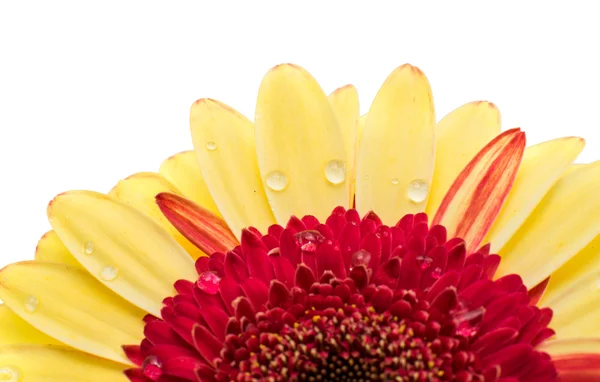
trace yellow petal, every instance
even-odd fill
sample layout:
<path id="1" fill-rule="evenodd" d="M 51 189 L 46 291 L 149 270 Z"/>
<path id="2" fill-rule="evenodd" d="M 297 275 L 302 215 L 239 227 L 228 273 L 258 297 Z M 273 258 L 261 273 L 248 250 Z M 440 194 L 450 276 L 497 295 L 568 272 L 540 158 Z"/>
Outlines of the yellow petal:
<path id="1" fill-rule="evenodd" d="M 473 157 L 490 141 L 500 133 L 501 127 L 500 111 L 492 102 L 478 101 L 466 104 L 456 109 L 447 115 L 436 125 L 435 132 L 436 145 L 434 173 L 426 211 L 430 216 L 434 215 L 450 187 L 456 178 Z"/>
<path id="2" fill-rule="evenodd" d="M 194 266 L 194 262 L 178 243 L 157 223 L 141 212 L 109 196 L 89 191 L 72 191 L 57 196 L 48 207 L 48 216 L 52 226 L 62 241 L 69 250 L 88 271 L 105 285 L 135 305 L 159 317 L 163 299 L 176 293 L 172 284 L 179 279 L 195 280 L 197 276 Z"/>
<path id="3" fill-rule="evenodd" d="M 185 197 L 195 202 L 210 211 L 217 216 L 222 217 L 205 183 L 198 161 L 197 154 L 192 150 L 188 150 L 174 155 L 165 160 L 161 165 L 159 172 L 170 182 L 178 188 Z"/>
<path id="4" fill-rule="evenodd" d="M 556 270 L 582 249 L 600 233 L 600 199 L 597 195 L 600 188 L 600 162 L 594 162 L 571 172 L 560 179 L 550 190 L 515 234 L 499 253 L 503 257 L 497 273 L 498 277 L 511 273 L 519 273 L 527 287 L 533 287 Z"/>
<path id="5" fill-rule="evenodd" d="M 378 92 L 369 111 L 358 153 L 356 181 L 356 208 L 362 213 L 374 210 L 386 224 L 395 224 L 404 214 L 424 211 L 432 178 L 434 162 L 434 135 L 435 115 L 430 85 L 424 74 L 417 68 L 410 65 L 402 65 L 390 74 Z"/>
<path id="6" fill-rule="evenodd" d="M 35 254 L 35 259 L 41 261 L 61 263 L 77 267 L 81 267 L 81 266 L 60 240 L 57 234 L 52 230 L 45 233 L 38 242 Z"/>
<path id="7" fill-rule="evenodd" d="M 347 156 L 341 131 L 335 116 L 325 94 L 315 79 L 303 69 L 294 65 L 286 64 L 274 67 L 265 76 L 260 86 L 256 108 L 256 142 L 259 167 L 267 195 L 278 222 L 284 224 L 292 216 L 313 215 L 320 219 L 325 219 L 336 206 L 348 206 L 349 185 L 347 174 L 348 167 Z"/>
<path id="8" fill-rule="evenodd" d="M 581 279 L 548 298 L 544 296 L 541 303 L 552 308 L 553 312 L 552 327 L 557 333 L 557 337 L 562 339 L 573 338 L 577 338 L 600 337 L 600 308 L 600 294 L 598 293 L 600 272 L 596 271 L 588 276 Z"/>
<path id="9" fill-rule="evenodd" d="M 540 345 L 537 349 L 547 353 L 554 357 L 557 356 L 573 354 L 600 354 L 600 338 L 589 338 L 575 339 L 563 340 L 559 339 L 547 341 Z"/>
<path id="10" fill-rule="evenodd" d="M 152 218 L 174 237 L 179 244 L 195 259 L 205 254 L 193 244 L 184 237 L 166 218 L 162 213 L 155 201 L 155 196 L 163 192 L 181 194 L 180 190 L 168 181 L 161 174 L 147 172 L 137 173 L 119 182 L 109 193 L 109 195 L 141 211 Z"/>
<path id="11" fill-rule="evenodd" d="M 212 99 L 200 99 L 191 106 L 190 124 L 195 151 L 199 161 L 203 177 L 218 209 L 238 240 L 244 227 L 253 226 L 264 232 L 275 221 L 264 191 L 257 164 L 254 131 L 252 123 L 238 112 L 226 105 Z"/>
<path id="12" fill-rule="evenodd" d="M 0 304 L 0 347 L 4 345 L 23 344 L 59 344 L 58 341 L 36 329 L 18 316 L 9 307 L 4 304 Z"/>
<path id="13" fill-rule="evenodd" d="M 61 264 L 35 261 L 10 264 L 0 272 L 0 298 L 19 316 L 37 329 L 70 346 L 88 353 L 119 362 L 129 364 L 121 348 L 122 344 L 136 344 L 143 339 L 143 317 L 145 313 L 127 302 L 103 286 L 86 271 Z"/>
<path id="14" fill-rule="evenodd" d="M 127 382 L 128 380 L 123 373 L 125 366 L 77 351 L 64 346 L 52 345 L 47 346 L 39 345 L 16 345 L 12 346 L 0 347 L 0 380 L 6 381 L 41 382 Z"/>
<path id="15" fill-rule="evenodd" d="M 348 205 L 352 204 L 354 196 L 355 184 L 355 169 L 358 139 L 359 105 L 358 93 L 355 87 L 351 85 L 347 85 L 337 89 L 329 95 L 329 101 L 338 122 L 344 140 L 347 157 L 347 170 L 349 186 L 349 200 Z"/>
<path id="16" fill-rule="evenodd" d="M 358 147 L 360 147 L 360 145 L 364 131 L 364 127 L 368 116 L 368 114 L 365 114 L 360 117 L 358 125 Z M 358 154 L 358 148 L 357 150 L 357 156 Z"/>
<path id="17" fill-rule="evenodd" d="M 600 236 L 597 236 L 585 247 L 552 274 L 550 281 L 543 297 L 542 302 L 546 304 L 551 304 L 557 299 L 565 297 L 570 293 L 578 282 L 592 275 L 600 273 Z"/>
<path id="18" fill-rule="evenodd" d="M 516 177 L 512 188 L 506 200 L 487 237 L 486 242 L 490 242 L 492 252 L 496 253 L 504 246 L 525 220 L 548 191 L 565 172 L 583 149 L 585 143 L 583 139 L 575 137 L 568 137 L 545 142 L 526 148 Z"/>

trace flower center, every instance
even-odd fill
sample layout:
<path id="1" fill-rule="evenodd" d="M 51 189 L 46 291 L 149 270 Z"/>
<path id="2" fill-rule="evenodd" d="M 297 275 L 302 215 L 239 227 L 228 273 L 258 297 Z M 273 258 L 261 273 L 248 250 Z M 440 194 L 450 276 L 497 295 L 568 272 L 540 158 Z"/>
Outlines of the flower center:
<path id="1" fill-rule="evenodd" d="M 147 316 L 144 342 L 139 346 L 125 346 L 128 357 L 140 367 L 126 371 L 132 381 L 157 381 L 166 376 L 192 381 L 438 381 L 555 380 L 556 372 L 550 358 L 534 348 L 554 333 L 547 326 L 551 318 L 551 310 L 536 308 L 519 276 L 511 275 L 492 280 L 501 258 L 489 254 L 489 246 L 467 255 L 462 239 L 447 240 L 444 226 L 428 227 L 426 214 L 407 215 L 392 227 L 386 226 L 372 213 L 361 219 L 355 211 L 337 208 L 323 225 L 313 217 L 292 218 L 286 227 L 272 226 L 265 236 L 254 229 L 243 230 L 241 245 L 224 254 L 216 253 L 197 261 L 198 279 L 193 281 L 180 280 L 175 285 L 179 295 L 165 299 L 161 318 Z"/>

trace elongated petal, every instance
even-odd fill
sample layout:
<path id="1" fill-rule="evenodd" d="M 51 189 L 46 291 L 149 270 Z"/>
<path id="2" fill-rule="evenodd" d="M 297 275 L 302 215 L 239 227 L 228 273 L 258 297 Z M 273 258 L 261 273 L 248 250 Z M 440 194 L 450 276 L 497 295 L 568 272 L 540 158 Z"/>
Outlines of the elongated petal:
<path id="1" fill-rule="evenodd" d="M 596 162 L 573 171 L 559 180 L 551 189 L 507 244 L 500 252 L 502 259 L 497 273 L 498 277 L 511 273 L 517 273 L 522 277 L 525 285 L 529 287 L 534 286 L 555 271 L 596 237 L 600 232 L 600 198 L 598 198 L 598 189 L 600 189 L 600 162 Z"/>
<path id="2" fill-rule="evenodd" d="M 127 382 L 128 380 L 123 373 L 124 366 L 120 364 L 109 361 L 62 346 L 56 345 L 51 346 L 35 345 L 17 345 L 13 346 L 0 347 L 0 377 L 7 377 L 6 381 L 42 382 Z"/>
<path id="3" fill-rule="evenodd" d="M 433 172 L 434 160 L 434 137 L 435 115 L 431 90 L 428 80 L 418 68 L 407 64 L 399 67 L 390 74 L 378 92 L 369 111 L 358 153 L 356 181 L 356 207 L 362 213 L 375 210 L 385 224 L 394 224 L 404 214 L 424 211 L 426 205 Z"/>
<path id="4" fill-rule="evenodd" d="M 501 132 L 501 119 L 499 110 L 492 102 L 478 101 L 466 104 L 456 109 L 447 115 L 435 126 L 435 167 L 426 211 L 431 217 L 435 214 L 448 190 L 456 178 L 473 157 L 489 142 Z"/>
<path id="5" fill-rule="evenodd" d="M 43 261 L 61 263 L 76 267 L 82 267 L 79 263 L 71 254 L 61 241 L 56 233 L 52 230 L 45 233 L 39 240 L 36 248 L 35 257 L 36 260 Z"/>
<path id="6" fill-rule="evenodd" d="M 156 196 L 156 202 L 166 218 L 187 238 L 199 248 L 207 254 L 211 254 L 215 252 L 225 252 L 232 249 L 239 244 L 237 240 L 223 220 L 217 217 L 207 210 L 189 200 L 175 194 L 161 193 Z"/>
<path id="7" fill-rule="evenodd" d="M 594 275 L 600 274 L 600 236 L 596 236 L 593 240 L 574 256 L 570 259 L 553 273 L 542 302 L 550 306 L 556 299 L 568 297 L 569 293 L 574 290 L 576 284 L 580 281 Z"/>
<path id="8" fill-rule="evenodd" d="M 180 190 L 183 195 L 219 217 L 222 217 L 205 183 L 198 161 L 197 154 L 192 150 L 178 153 L 168 158 L 161 164 L 159 172 L 163 176 Z"/>
<path id="9" fill-rule="evenodd" d="M 123 344 L 138 343 L 143 337 L 143 319 L 145 312 L 133 306 L 106 288 L 84 270 L 70 267 L 62 264 L 31 261 L 8 265 L 0 273 L 0 298 L 17 314 L 34 327 L 48 335 L 74 348 L 108 359 L 129 364 L 121 348 Z"/>
<path id="10" fill-rule="evenodd" d="M 275 221 L 264 191 L 258 168 L 253 125 L 247 118 L 228 106 L 217 101 L 209 99 L 200 99 L 191 106 L 190 124 L 195 150 L 205 182 L 220 212 L 236 237 L 240 237 L 242 229 L 251 225 L 264 231 Z"/>
<path id="11" fill-rule="evenodd" d="M 600 380 L 600 339 L 594 338 L 584 339 L 558 340 L 549 341 L 541 345 L 540 350 L 548 353 L 551 357 L 559 375 L 560 382 L 572 382 L 595 381 Z"/>
<path id="12" fill-rule="evenodd" d="M 178 189 L 161 175 L 157 173 L 147 172 L 134 174 L 123 180 L 119 181 L 117 185 L 109 192 L 109 195 L 141 211 L 150 217 L 158 223 L 195 259 L 205 255 L 202 251 L 183 236 L 165 217 L 157 205 L 154 197 L 161 192 L 167 192 L 175 194 L 180 194 L 180 190 Z"/>
<path id="13" fill-rule="evenodd" d="M 433 224 L 443 224 L 447 229 L 449 238 L 455 236 L 464 239 L 468 245 L 467 252 L 473 252 L 478 248 L 499 212 L 514 181 L 525 146 L 525 135 L 517 129 L 512 129 L 501 134 L 483 148 L 458 176 L 443 200 L 433 220 Z"/>
<path id="14" fill-rule="evenodd" d="M 526 148 L 520 167 L 511 190 L 500 213 L 494 223 L 487 236 L 486 242 L 490 242 L 492 252 L 497 252 L 504 246 L 525 220 L 548 191 L 565 172 L 583 149 L 585 143 L 583 139 L 575 137 L 570 137 L 549 141 Z"/>
<path id="15" fill-rule="evenodd" d="M 59 344 L 58 341 L 36 329 L 18 316 L 9 307 L 4 304 L 0 304 L 0 333 L 0 346 L 6 345 L 23 344 Z"/>
<path id="16" fill-rule="evenodd" d="M 313 215 L 322 220 L 337 206 L 347 206 L 349 192 L 347 155 L 341 130 L 325 94 L 315 79 L 302 68 L 289 64 L 275 66 L 266 74 L 260 86 L 256 108 L 256 138 L 258 161 L 266 192 L 277 220 L 282 225 L 293 215 Z"/>
<path id="17" fill-rule="evenodd" d="M 541 303 L 547 305 L 553 309 L 554 314 L 552 322 L 552 328 L 556 330 L 558 338 L 600 337 L 600 325 L 597 324 L 600 320 L 600 310 L 596 308 L 600 305 L 600 296 L 598 293 L 598 271 L 578 280 L 564 289 L 554 293 L 554 295 L 548 298 L 544 297 Z"/>
<path id="18" fill-rule="evenodd" d="M 173 283 L 179 279 L 195 280 L 197 276 L 192 259 L 183 249 L 160 225 L 143 213 L 109 196 L 89 191 L 73 191 L 58 195 L 48 206 L 48 216 L 52 226 L 62 241 L 69 250 L 88 271 L 105 285 L 135 305 L 159 317 L 163 299 L 175 293 Z"/>
<path id="19" fill-rule="evenodd" d="M 340 127 L 345 146 L 347 157 L 347 170 L 349 186 L 349 200 L 348 205 L 351 205 L 354 197 L 355 185 L 355 171 L 358 141 L 358 126 L 360 115 L 358 93 L 355 87 L 351 85 L 347 85 L 337 89 L 329 95 L 329 101 Z"/>
<path id="20" fill-rule="evenodd" d="M 362 142 L 362 138 L 364 131 L 364 129 L 368 115 L 369 114 L 364 114 L 359 118 L 358 127 L 358 145 L 360 148 L 360 143 Z M 357 151 L 357 156 L 358 154 L 358 149 Z"/>

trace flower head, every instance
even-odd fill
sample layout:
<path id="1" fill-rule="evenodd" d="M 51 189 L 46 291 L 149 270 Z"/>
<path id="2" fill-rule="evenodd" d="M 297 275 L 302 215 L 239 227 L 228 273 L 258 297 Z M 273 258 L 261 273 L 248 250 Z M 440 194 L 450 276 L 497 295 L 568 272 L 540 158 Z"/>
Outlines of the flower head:
<path id="1" fill-rule="evenodd" d="M 225 104 L 206 98 L 192 104 L 190 122 L 195 150 L 168 158 L 157 173 L 139 173 L 121 181 L 106 195 L 88 191 L 71 191 L 57 196 L 47 208 L 52 229 L 38 243 L 35 260 L 8 265 L 0 274 L 0 380 L 21 381 L 38 380 L 164 382 L 205 381 L 579 381 L 600 379 L 600 350 L 596 284 L 600 261 L 596 255 L 600 230 L 600 164 L 572 165 L 583 148 L 583 140 L 572 136 L 526 147 L 525 133 L 516 128 L 500 132 L 500 114 L 491 102 L 473 102 L 460 107 L 436 123 L 430 82 L 416 66 L 401 65 L 386 79 L 366 115 L 360 117 L 356 88 L 344 85 L 327 97 L 313 77 L 297 65 L 285 64 L 269 70 L 260 87 L 254 123 Z"/>

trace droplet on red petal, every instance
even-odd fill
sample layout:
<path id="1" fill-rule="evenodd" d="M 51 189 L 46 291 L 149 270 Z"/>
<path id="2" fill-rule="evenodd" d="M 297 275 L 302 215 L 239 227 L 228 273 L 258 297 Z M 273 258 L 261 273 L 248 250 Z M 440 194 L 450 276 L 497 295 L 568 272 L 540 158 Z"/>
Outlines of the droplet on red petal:
<path id="1" fill-rule="evenodd" d="M 351 267 L 355 267 L 363 265 L 364 266 L 368 266 L 371 260 L 371 253 L 366 250 L 362 249 L 353 254 L 351 260 Z"/>
<path id="2" fill-rule="evenodd" d="M 432 270 L 431 277 L 435 279 L 439 279 L 441 277 L 442 273 L 442 269 L 439 267 L 437 267 Z"/>
<path id="3" fill-rule="evenodd" d="M 431 257 L 427 256 L 418 256 L 416 259 L 419 265 L 422 270 L 425 270 L 429 268 L 433 262 L 433 260 Z"/>
<path id="4" fill-rule="evenodd" d="M 157 381 L 163 374 L 162 369 L 162 364 L 156 356 L 148 356 L 144 361 L 142 365 L 142 369 L 143 375 L 153 381 Z"/>
<path id="5" fill-rule="evenodd" d="M 218 292 L 220 279 L 214 272 L 206 271 L 201 273 L 195 285 L 202 291 L 208 294 L 214 295 Z"/>
<path id="6" fill-rule="evenodd" d="M 295 236 L 298 245 L 302 251 L 309 252 L 315 252 L 319 244 L 323 243 L 325 241 L 325 237 L 318 231 L 314 230 L 306 230 L 304 231 L 298 232 Z"/>

